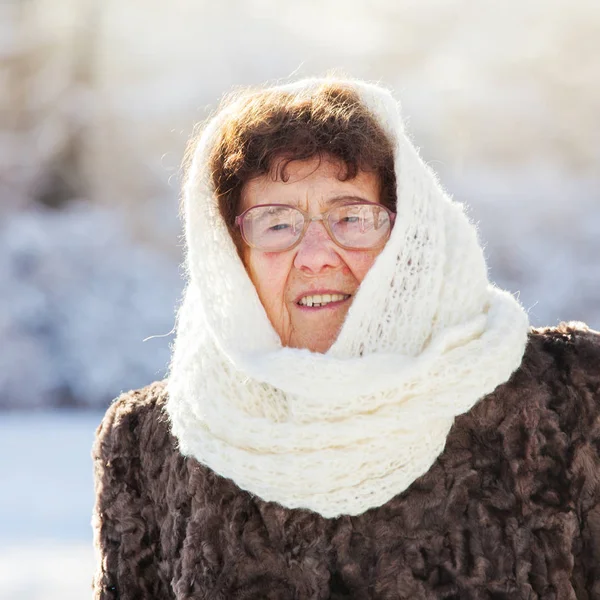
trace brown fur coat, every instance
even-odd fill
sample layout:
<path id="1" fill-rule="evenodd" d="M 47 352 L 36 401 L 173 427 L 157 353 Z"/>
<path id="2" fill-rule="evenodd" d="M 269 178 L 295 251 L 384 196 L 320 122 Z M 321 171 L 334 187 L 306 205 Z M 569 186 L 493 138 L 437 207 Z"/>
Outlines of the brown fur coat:
<path id="1" fill-rule="evenodd" d="M 143 389 L 122 395 L 109 409 L 98 431 L 94 450 L 96 490 L 94 525 L 100 560 L 94 583 L 96 600 L 203 599 L 217 600 L 434 599 L 512 599 L 600 600 L 600 335 L 585 329 L 563 325 L 557 328 L 533 331 L 521 366 L 510 379 L 455 421 L 444 450 L 429 471 L 392 500 L 357 517 L 324 518 L 307 510 L 289 509 L 258 499 L 196 461 L 180 456 L 163 409 L 165 401 L 164 383 L 155 383 Z"/>

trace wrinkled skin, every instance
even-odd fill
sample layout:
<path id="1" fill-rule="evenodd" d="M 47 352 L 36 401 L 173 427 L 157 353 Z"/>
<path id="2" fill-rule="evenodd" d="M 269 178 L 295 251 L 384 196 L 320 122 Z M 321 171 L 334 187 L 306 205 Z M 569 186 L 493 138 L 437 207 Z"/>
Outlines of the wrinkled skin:
<path id="1" fill-rule="evenodd" d="M 243 245 L 242 257 L 249 275 L 256 288 L 269 319 L 284 345 L 324 353 L 331 347 L 338 335 L 355 294 L 364 278 L 383 246 L 375 249 L 347 250 L 335 245 L 321 222 L 312 222 L 298 247 L 282 252 L 265 252 Z M 381 188 L 378 176 L 373 172 L 360 171 L 355 178 L 343 180 L 344 166 L 332 159 L 314 159 L 290 162 L 285 169 L 285 181 L 271 173 L 250 180 L 242 190 L 240 212 L 259 204 L 288 204 L 301 208 L 315 217 L 337 203 L 347 201 L 349 197 L 379 203 Z M 299 296 L 320 292 L 350 294 L 349 299 L 317 308 L 309 308 L 298 305 Z"/>

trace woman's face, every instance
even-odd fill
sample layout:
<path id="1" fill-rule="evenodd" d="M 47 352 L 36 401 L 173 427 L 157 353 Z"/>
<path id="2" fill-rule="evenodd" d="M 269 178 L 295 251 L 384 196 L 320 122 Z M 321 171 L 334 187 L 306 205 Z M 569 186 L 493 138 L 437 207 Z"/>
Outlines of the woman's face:
<path id="1" fill-rule="evenodd" d="M 246 268 L 269 318 L 284 346 L 308 349 L 315 352 L 326 352 L 336 339 L 358 288 L 382 247 L 376 249 L 346 250 L 336 245 L 329 236 L 322 222 L 317 221 L 310 224 L 302 241 L 293 249 L 281 252 L 264 252 L 244 245 L 242 255 Z M 380 181 L 375 173 L 360 171 L 355 178 L 345 181 L 339 180 L 345 166 L 333 160 L 313 158 L 289 163 L 285 170 L 287 178 L 285 182 L 269 173 L 251 180 L 242 189 L 240 213 L 258 204 L 288 204 L 306 211 L 312 216 L 316 216 L 350 197 L 355 201 L 380 202 Z M 327 295 L 339 297 L 327 303 L 327 297 L 314 300 L 326 304 L 319 306 L 306 306 L 306 297 Z"/>

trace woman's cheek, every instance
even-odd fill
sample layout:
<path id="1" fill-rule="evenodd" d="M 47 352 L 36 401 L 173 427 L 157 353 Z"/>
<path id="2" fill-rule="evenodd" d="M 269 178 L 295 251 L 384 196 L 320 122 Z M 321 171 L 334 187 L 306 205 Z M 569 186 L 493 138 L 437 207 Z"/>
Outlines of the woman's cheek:
<path id="1" fill-rule="evenodd" d="M 285 303 L 285 287 L 288 280 L 290 271 L 292 264 L 292 259 L 284 253 L 270 253 L 253 251 L 250 257 L 250 276 L 259 293 L 261 300 L 266 307 L 273 309 L 277 306 Z M 269 315 L 272 317 L 276 315 Z"/>
<path id="2" fill-rule="evenodd" d="M 369 251 L 360 250 L 356 251 L 348 251 L 344 257 L 345 266 L 351 271 L 353 275 L 360 284 L 373 264 L 380 251 Z"/>

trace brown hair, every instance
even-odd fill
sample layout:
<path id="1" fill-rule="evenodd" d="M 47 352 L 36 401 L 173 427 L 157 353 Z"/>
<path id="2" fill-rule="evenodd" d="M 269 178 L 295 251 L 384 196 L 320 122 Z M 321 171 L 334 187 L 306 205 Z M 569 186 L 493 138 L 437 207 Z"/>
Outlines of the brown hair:
<path id="1" fill-rule="evenodd" d="M 220 212 L 236 240 L 235 217 L 238 213 L 242 187 L 252 178 L 274 171 L 273 176 L 286 180 L 285 167 L 294 160 L 329 157 L 339 160 L 345 167 L 340 174 L 342 181 L 354 178 L 360 170 L 376 172 L 379 176 L 381 185 L 381 203 L 394 211 L 396 201 L 393 147 L 383 129 L 361 101 L 357 93 L 342 83 L 328 80 L 318 87 L 309 90 L 285 91 L 275 88 L 259 90 L 246 90 L 225 99 L 222 108 L 230 107 L 235 101 L 240 107 L 231 113 L 220 128 L 209 158 L 209 167 L 215 192 L 218 196 Z"/>

